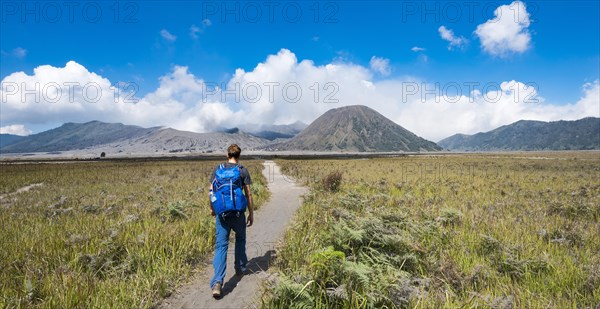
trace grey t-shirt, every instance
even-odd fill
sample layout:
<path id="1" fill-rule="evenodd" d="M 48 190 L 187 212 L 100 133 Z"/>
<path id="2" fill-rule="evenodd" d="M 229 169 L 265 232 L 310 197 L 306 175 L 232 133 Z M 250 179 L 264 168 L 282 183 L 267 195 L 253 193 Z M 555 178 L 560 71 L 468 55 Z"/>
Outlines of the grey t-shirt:
<path id="1" fill-rule="evenodd" d="M 227 162 L 223 165 L 227 168 L 238 166 L 240 167 L 240 176 L 242 183 L 242 187 L 246 185 L 251 185 L 252 181 L 249 173 L 247 169 L 240 164 L 236 164 Z M 213 171 L 211 175 L 210 181 L 211 185 L 215 179 L 216 169 L 217 171 L 218 165 Z"/>

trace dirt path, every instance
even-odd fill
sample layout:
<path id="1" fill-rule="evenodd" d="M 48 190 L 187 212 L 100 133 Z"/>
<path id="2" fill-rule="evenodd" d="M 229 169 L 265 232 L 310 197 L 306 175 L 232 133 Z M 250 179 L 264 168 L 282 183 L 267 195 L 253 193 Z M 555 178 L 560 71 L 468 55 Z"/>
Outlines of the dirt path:
<path id="1" fill-rule="evenodd" d="M 11 196 L 18 195 L 18 194 L 26 192 L 34 188 L 39 187 L 43 185 L 43 183 L 35 183 L 20 188 L 13 192 L 2 195 L 0 195 L 0 202 L 1 202 L 5 199 Z"/>
<path id="2" fill-rule="evenodd" d="M 248 274 L 239 279 L 234 276 L 233 259 L 233 243 L 230 242 L 227 264 L 227 273 L 223 290 L 223 297 L 218 300 L 212 298 L 209 281 L 213 274 L 212 264 L 207 264 L 205 269 L 189 284 L 180 289 L 170 297 L 161 303 L 160 308 L 256 308 L 260 302 L 260 283 L 267 275 L 266 271 L 269 266 L 277 241 L 281 239 L 290 220 L 301 203 L 301 195 L 307 191 L 304 187 L 296 186 L 292 181 L 281 174 L 279 166 L 271 161 L 265 161 L 263 175 L 266 177 L 271 194 L 271 199 L 254 214 L 254 225 L 247 230 L 247 236 Z"/>

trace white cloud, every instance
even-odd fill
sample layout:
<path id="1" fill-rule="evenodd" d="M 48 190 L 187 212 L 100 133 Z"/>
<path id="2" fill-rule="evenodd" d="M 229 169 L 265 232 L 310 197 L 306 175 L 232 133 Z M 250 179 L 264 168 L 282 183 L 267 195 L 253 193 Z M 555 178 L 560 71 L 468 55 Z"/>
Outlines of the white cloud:
<path id="1" fill-rule="evenodd" d="M 190 28 L 190 36 L 194 39 L 198 39 L 198 32 L 199 34 L 202 30 L 198 27 L 194 25 L 193 24 Z"/>
<path id="2" fill-rule="evenodd" d="M 389 59 L 373 56 L 370 60 L 370 67 L 374 72 L 378 72 L 380 74 L 384 76 L 389 76 L 391 73 L 390 61 Z"/>
<path id="3" fill-rule="evenodd" d="M 95 119 L 108 122 L 119 122 L 150 126 L 160 123 L 171 123 L 179 118 L 178 113 L 185 109 L 185 104 L 178 100 L 187 100 L 193 97 L 190 89 L 190 77 L 180 72 L 184 69 L 177 67 L 168 76 L 178 79 L 174 83 L 170 78 L 164 77 L 159 88 L 154 92 L 143 97 L 135 104 L 128 100 L 128 93 L 114 89 L 109 80 L 95 73 L 88 71 L 85 67 L 71 60 L 63 67 L 56 67 L 45 65 L 35 68 L 32 76 L 21 72 L 12 73 L 3 79 L 0 94 L 2 109 L 0 116 L 0 123 L 19 123 L 29 125 L 34 124 L 38 125 L 43 124 L 66 122 L 81 122 Z M 198 81 L 193 85 L 194 91 L 198 86 Z"/>
<path id="4" fill-rule="evenodd" d="M 555 114 L 553 120 L 557 120 L 561 119 L 568 120 L 575 120 L 587 117 L 600 117 L 600 81 L 596 80 L 595 82 L 587 83 L 583 85 L 582 90 L 584 95 L 579 101 L 574 104 L 566 105 L 564 110 L 560 111 L 562 114 Z"/>
<path id="5" fill-rule="evenodd" d="M 161 37 L 167 41 L 172 42 L 174 42 L 175 41 L 177 37 L 169 32 L 168 30 L 164 29 L 163 28 L 160 32 Z"/>
<path id="6" fill-rule="evenodd" d="M 530 16 L 524 3 L 520 1 L 515 1 L 508 5 L 503 5 L 497 8 L 494 13 L 495 17 L 476 27 L 475 34 L 480 38 L 482 50 L 492 55 L 503 57 L 511 53 L 522 53 L 529 49 L 531 45 L 531 35 L 529 31 L 530 21 Z"/>
<path id="7" fill-rule="evenodd" d="M 201 27 L 199 27 L 194 24 L 190 26 L 190 36 L 195 40 L 196 40 L 200 37 L 199 36 L 198 34 L 204 32 L 204 30 L 212 25 L 212 23 L 210 19 L 203 19 L 201 23 Z"/>
<path id="8" fill-rule="evenodd" d="M 367 102 L 367 97 L 352 97 L 356 93 L 347 90 L 369 89 L 363 81 L 372 80 L 372 73 L 368 68 L 347 63 L 332 63 L 318 67 L 310 60 L 298 61 L 295 54 L 288 50 L 282 49 L 275 55 L 268 56 L 265 62 L 260 63 L 251 71 L 247 72 L 241 69 L 237 69 L 233 78 L 229 81 L 228 88 L 233 89 L 237 84 L 240 89 L 249 89 L 248 85 L 263 85 L 261 89 L 262 95 L 256 103 L 239 104 L 241 112 L 234 122 L 242 122 L 274 124 L 281 124 L 290 123 L 298 120 L 309 123 L 330 108 L 346 105 L 350 102 Z M 264 85 L 270 83 L 277 83 L 271 95 L 268 87 Z M 295 89 L 300 87 L 302 94 L 295 103 L 296 95 Z M 252 94 L 248 94 L 247 99 L 253 99 Z"/>
<path id="9" fill-rule="evenodd" d="M 1 49 L 1 53 L 3 56 L 7 56 L 14 57 L 20 59 L 21 59 L 25 58 L 28 52 L 27 50 L 21 47 L 17 47 L 12 50 L 13 51 L 7 52 Z"/>
<path id="10" fill-rule="evenodd" d="M 0 127 L 0 134 L 10 134 L 24 136 L 30 135 L 32 132 L 31 130 L 27 129 L 24 125 L 20 124 L 14 124 L 16 125 L 11 125 Z"/>
<path id="11" fill-rule="evenodd" d="M 578 119 L 589 116 L 600 117 L 600 81 L 584 84 L 582 98 L 574 103 L 560 105 L 547 103 L 534 88 L 517 81 L 504 81 L 493 87 L 474 87 L 483 90 L 475 90 L 461 85 L 462 91 L 458 94 L 441 90 L 431 92 L 435 85 L 422 80 L 403 78 L 374 79 L 375 72 L 369 68 L 344 61 L 316 66 L 312 60 L 298 60 L 295 54 L 284 48 L 248 71 L 238 68 L 225 86 L 228 92 L 205 85 L 205 81 L 189 72 L 188 67 L 178 66 L 161 78 L 158 89 L 139 97 L 138 103 L 126 103 L 123 95 L 116 102 L 110 81 L 71 61 L 64 67 L 40 66 L 30 75 L 20 72 L 11 73 L 2 80 L 0 124 L 22 124 L 29 127 L 64 122 L 83 122 L 93 120 L 149 126 L 169 126 L 177 129 L 203 132 L 222 127 L 232 127 L 250 123 L 279 124 L 290 123 L 298 120 L 309 123 L 329 109 L 347 105 L 361 104 L 369 106 L 416 134 L 435 141 L 456 133 L 470 134 L 491 129 L 523 119 L 551 121 L 562 119 Z M 73 98 L 65 88 L 59 100 L 51 100 L 57 97 L 49 84 L 54 83 L 61 85 L 69 82 L 78 82 Z M 37 103 L 35 95 L 20 92 L 22 82 L 28 90 L 40 88 L 41 94 Z M 103 95 L 95 102 L 91 102 L 95 89 L 101 89 Z M 87 96 L 83 94 L 84 85 L 94 83 Z M 302 93 L 296 100 L 296 91 L 299 87 Z M 539 103 L 525 103 L 534 99 Z M 257 89 L 262 93 L 256 96 Z"/>
<path id="12" fill-rule="evenodd" d="M 427 50 L 426 49 L 421 47 L 415 46 L 411 48 L 411 51 L 415 52 L 419 52 Z"/>
<path id="13" fill-rule="evenodd" d="M 26 49 L 19 47 L 16 48 L 12 50 L 12 55 L 20 59 L 24 58 L 27 55 L 28 51 Z"/>
<path id="14" fill-rule="evenodd" d="M 425 100 L 420 100 L 423 96 L 422 92 L 418 92 L 416 100 L 409 100 L 402 110 L 394 120 L 416 133 L 435 141 L 457 133 L 472 134 L 489 130 L 521 120 L 555 121 L 560 120 L 574 120 L 592 116 L 600 118 L 600 84 L 597 80 L 594 84 L 585 84 L 583 96 L 576 103 L 559 105 L 547 103 L 545 98 L 541 97 L 534 88 L 513 80 L 514 81 L 503 82 L 484 93 L 477 91 L 456 96 L 450 96 L 442 94 L 433 96 L 425 96 Z"/>
<path id="15" fill-rule="evenodd" d="M 458 37 L 455 36 L 453 31 L 449 29 L 442 25 L 438 29 L 439 35 L 440 33 L 441 38 L 449 42 L 448 49 L 448 50 L 452 50 L 456 47 L 458 48 L 462 48 L 468 44 L 468 40 L 462 36 Z"/>

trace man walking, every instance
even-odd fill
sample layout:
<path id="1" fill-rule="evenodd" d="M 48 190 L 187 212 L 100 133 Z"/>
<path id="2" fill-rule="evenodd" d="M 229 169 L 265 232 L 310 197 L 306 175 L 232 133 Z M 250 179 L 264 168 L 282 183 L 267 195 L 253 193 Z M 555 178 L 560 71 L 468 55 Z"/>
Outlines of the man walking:
<path id="1" fill-rule="evenodd" d="M 232 229 L 235 233 L 235 243 L 234 264 L 236 276 L 242 276 L 246 270 L 247 259 L 246 252 L 246 227 L 250 227 L 253 223 L 253 204 L 250 186 L 252 182 L 248 170 L 238 163 L 241 152 L 239 145 L 233 144 L 227 148 L 227 162 L 219 165 L 213 172 L 210 181 L 211 215 L 216 217 L 216 247 L 213 261 L 214 275 L 210 282 L 213 297 L 220 298 L 226 272 L 226 264 L 229 236 Z M 248 216 L 246 221 L 245 211 L 247 207 Z"/>

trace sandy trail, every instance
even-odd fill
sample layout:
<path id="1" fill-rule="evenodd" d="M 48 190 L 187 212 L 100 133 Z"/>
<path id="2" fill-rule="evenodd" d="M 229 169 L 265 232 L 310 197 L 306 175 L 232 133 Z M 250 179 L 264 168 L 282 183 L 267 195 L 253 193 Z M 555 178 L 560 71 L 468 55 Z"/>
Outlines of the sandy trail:
<path id="1" fill-rule="evenodd" d="M 233 260 L 233 243 L 230 242 L 227 263 L 227 273 L 221 299 L 217 300 L 212 297 L 209 282 L 213 274 L 212 264 L 208 264 L 192 282 L 181 288 L 160 304 L 160 308 L 256 308 L 260 303 L 260 283 L 267 276 L 266 272 L 270 265 L 276 243 L 283 237 L 286 228 L 295 212 L 301 203 L 301 196 L 307 192 L 306 188 L 298 186 L 288 177 L 282 175 L 279 167 L 272 161 L 265 161 L 263 173 L 267 180 L 271 195 L 271 199 L 254 214 L 254 225 L 247 229 L 247 238 L 248 274 L 239 279 L 234 275 Z M 235 237 L 233 232 L 231 238 Z"/>
<path id="2" fill-rule="evenodd" d="M 20 188 L 15 191 L 16 192 L 9 193 L 2 195 L 0 195 L 0 201 L 4 200 L 4 199 L 14 195 L 18 195 L 18 194 L 26 192 L 37 187 L 39 187 L 43 185 L 43 183 L 34 183 Z"/>

